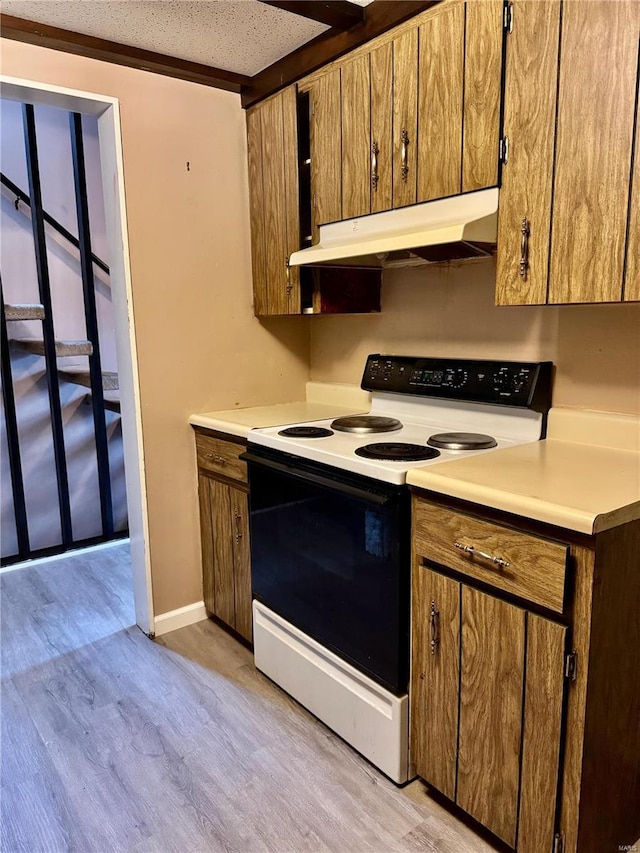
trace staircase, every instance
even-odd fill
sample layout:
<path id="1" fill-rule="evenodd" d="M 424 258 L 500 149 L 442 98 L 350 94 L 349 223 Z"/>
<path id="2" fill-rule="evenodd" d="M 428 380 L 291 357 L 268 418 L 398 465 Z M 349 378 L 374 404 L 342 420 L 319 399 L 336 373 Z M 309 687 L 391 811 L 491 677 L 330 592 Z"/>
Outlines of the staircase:
<path id="1" fill-rule="evenodd" d="M 2 212 L 24 252 L 27 233 L 31 232 L 35 254 L 39 300 L 27 299 L 29 263 L 25 263 L 25 288 L 18 279 L 21 267 L 11 255 L 8 263 L 12 276 L 7 304 L 1 299 L 2 390 L 10 477 L 2 488 L 2 564 L 127 535 L 127 527 L 118 376 L 115 370 L 102 370 L 100 335 L 93 272 L 94 266 L 108 275 L 109 267 L 92 251 L 81 116 L 69 113 L 78 238 L 42 208 L 34 109 L 22 104 L 23 139 L 26 152 L 29 194 L 2 173 Z M 68 335 L 55 336 L 54 302 L 57 317 Z M 60 281 L 66 295 L 57 297 L 51 286 Z M 86 329 L 86 338 L 70 339 L 76 329 Z M 69 205 L 60 203 L 62 218 L 68 218 Z M 112 322 L 107 322 L 102 334 L 112 334 Z M 80 303 L 67 302 L 79 296 Z M 48 267 L 55 265 L 53 278 Z M 15 525 L 7 520 L 13 513 Z M 69 276 L 77 276 L 79 286 Z"/>

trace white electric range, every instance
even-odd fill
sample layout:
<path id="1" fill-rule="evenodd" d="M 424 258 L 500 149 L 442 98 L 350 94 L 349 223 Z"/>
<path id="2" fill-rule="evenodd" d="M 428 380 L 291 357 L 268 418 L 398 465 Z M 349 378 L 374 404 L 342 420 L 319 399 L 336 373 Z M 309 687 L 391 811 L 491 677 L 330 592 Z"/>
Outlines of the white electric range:
<path id="1" fill-rule="evenodd" d="M 250 431 L 246 455 L 250 483 L 254 650 L 256 665 L 398 784 L 408 780 L 408 714 L 410 567 L 410 493 L 405 483 L 407 470 L 415 466 L 436 464 L 470 454 L 490 452 L 543 437 L 550 402 L 552 369 L 550 362 L 524 363 L 371 355 L 367 360 L 361 386 L 372 393 L 371 410 L 363 415 Z"/>

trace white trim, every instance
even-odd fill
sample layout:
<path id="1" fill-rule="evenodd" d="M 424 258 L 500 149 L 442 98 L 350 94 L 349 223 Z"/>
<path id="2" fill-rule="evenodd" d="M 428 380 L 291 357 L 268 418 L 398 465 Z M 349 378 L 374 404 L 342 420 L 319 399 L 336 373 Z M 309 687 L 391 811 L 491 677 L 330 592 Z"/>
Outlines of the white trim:
<path id="1" fill-rule="evenodd" d="M 0 568 L 0 574 L 27 568 L 36 567 L 71 557 L 87 556 L 89 558 L 93 553 L 112 548 L 116 546 L 125 544 L 129 545 L 130 541 L 128 537 L 96 544 L 88 547 L 80 547 L 57 554 L 28 560 L 21 562 L 5 566 Z"/>
<path id="2" fill-rule="evenodd" d="M 167 633 L 196 623 L 208 619 L 204 601 L 199 601 L 166 613 L 155 616 L 155 637 L 160 636 Z"/>
<path id="3" fill-rule="evenodd" d="M 34 104 L 44 104 L 97 116 L 109 254 L 111 289 L 116 322 L 116 346 L 121 394 L 122 424 L 136 622 L 144 633 L 155 633 L 149 543 L 146 481 L 143 444 L 134 309 L 130 271 L 119 102 L 113 97 L 0 75 L 2 97 Z"/>

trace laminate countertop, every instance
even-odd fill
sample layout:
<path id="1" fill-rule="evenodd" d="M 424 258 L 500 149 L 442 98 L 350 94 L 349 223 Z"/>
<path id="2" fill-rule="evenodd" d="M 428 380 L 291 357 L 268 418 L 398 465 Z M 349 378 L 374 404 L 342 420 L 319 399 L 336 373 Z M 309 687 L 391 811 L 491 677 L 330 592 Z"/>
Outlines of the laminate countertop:
<path id="1" fill-rule="evenodd" d="M 218 411 L 190 415 L 189 424 L 240 437 L 246 437 L 252 429 L 286 425 L 333 418 L 368 412 L 370 407 L 370 398 L 368 393 L 355 386 L 313 382 L 308 382 L 306 388 L 307 400 L 254 407 Z"/>
<path id="2" fill-rule="evenodd" d="M 640 517 L 640 419 L 631 420 L 626 416 L 610 416 L 607 424 L 615 426 L 604 439 L 604 433 L 591 430 L 584 413 L 562 413 L 550 417 L 548 439 L 444 463 L 412 469 L 407 476 L 407 483 L 427 490 L 587 534 L 594 534 Z M 607 427 L 605 414 L 595 413 L 597 421 Z M 602 441 L 611 441 L 619 438 L 618 446 L 603 446 Z M 580 440 L 566 440 L 569 435 Z"/>

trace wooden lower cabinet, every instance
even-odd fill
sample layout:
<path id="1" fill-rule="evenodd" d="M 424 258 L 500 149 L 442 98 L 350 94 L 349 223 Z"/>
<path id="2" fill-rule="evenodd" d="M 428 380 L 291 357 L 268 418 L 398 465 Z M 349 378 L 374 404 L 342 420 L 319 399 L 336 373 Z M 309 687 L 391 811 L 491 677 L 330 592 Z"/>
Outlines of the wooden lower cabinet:
<path id="1" fill-rule="evenodd" d="M 607 850 L 632 849 L 640 837 L 640 672 L 636 661 L 640 640 L 640 571 L 640 519 L 590 536 L 455 501 L 428 499 L 416 490 L 413 501 L 410 716 L 411 759 L 417 774 L 519 853 L 602 853 Z M 566 593 L 558 595 L 557 579 L 562 578 Z"/>
<path id="2" fill-rule="evenodd" d="M 202 557 L 203 569 L 203 596 L 207 612 L 219 619 L 250 642 L 252 638 L 251 587 L 251 574 L 249 540 L 249 511 L 247 486 L 240 482 L 234 483 L 212 475 L 210 471 L 200 467 L 198 473 Z M 209 439 L 217 441 L 220 445 L 220 439 Z"/>
<path id="3" fill-rule="evenodd" d="M 564 648 L 566 628 L 419 564 L 414 567 L 412 621 L 412 755 L 418 774 L 512 847 L 516 847 L 518 814 L 535 812 L 536 845 L 523 842 L 519 851 L 552 850 L 564 681 Z M 539 804 L 537 794 L 538 781 L 544 782 L 545 804 Z M 549 791 L 547 767 L 553 767 L 554 790 Z M 545 719 L 544 729 L 540 729 L 540 717 Z"/>

